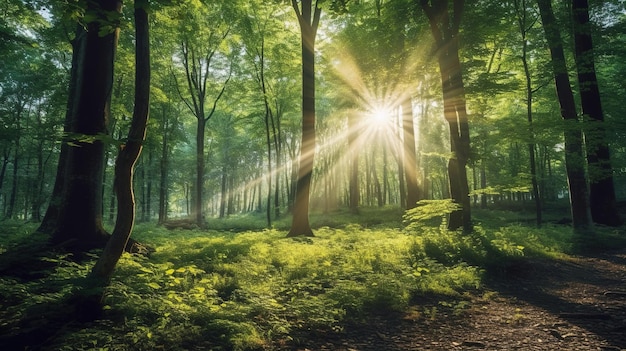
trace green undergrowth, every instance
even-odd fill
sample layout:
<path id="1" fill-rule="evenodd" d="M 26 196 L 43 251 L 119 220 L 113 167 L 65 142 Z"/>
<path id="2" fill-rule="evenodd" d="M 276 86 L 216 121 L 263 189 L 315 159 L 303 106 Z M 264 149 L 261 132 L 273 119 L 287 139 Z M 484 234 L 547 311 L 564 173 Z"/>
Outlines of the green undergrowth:
<path id="1" fill-rule="evenodd" d="M 340 209 L 328 211 L 315 211 L 310 214 L 310 224 L 313 229 L 318 229 L 324 227 L 341 228 L 352 223 L 356 223 L 365 228 L 376 228 L 380 227 L 389 228 L 399 228 L 403 227 L 402 218 L 403 210 L 397 207 L 389 206 L 383 207 L 363 208 L 357 213 L 352 213 L 346 209 Z M 255 231 L 262 230 L 268 227 L 266 212 L 252 212 L 245 214 L 238 214 L 227 216 L 223 218 L 210 218 L 206 219 L 206 227 L 213 230 L 234 232 Z M 284 213 L 277 218 L 272 214 L 270 227 L 274 229 L 288 231 L 291 224 L 291 216 Z"/>
<path id="2" fill-rule="evenodd" d="M 287 345 L 298 345 L 300 336 L 306 333 L 341 333 L 346 323 L 365 323 L 370 316 L 411 311 L 423 318 L 435 318 L 436 311 L 459 314 L 468 307 L 467 295 L 481 293 L 486 276 L 508 279 L 517 263 L 529 259 L 565 259 L 572 248 L 572 230 L 563 226 L 545 226 L 540 229 L 515 223 L 500 226 L 491 217 L 481 223 L 479 217 L 472 233 L 445 231 L 445 204 L 424 202 L 417 210 L 406 213 L 403 225 L 398 212 L 368 219 L 367 226 L 346 221 L 360 217 L 342 213 L 337 225 L 317 227 L 314 238 L 287 238 L 285 229 L 224 230 L 167 230 L 152 224 L 138 224 L 132 237 L 157 249 L 150 257 L 125 254 L 119 263 L 113 281 L 106 291 L 104 318 L 93 322 L 65 326 L 44 342 L 44 349 L 65 350 L 265 350 Z M 55 264 L 45 275 L 32 279 L 5 274 L 0 277 L 0 334 L 19 333 L 21 319 L 43 311 L 50 304 L 70 303 L 82 277 L 87 274 L 95 258 L 77 264 L 67 255 L 51 254 L 42 259 Z M 10 249 L 16 239 L 9 240 L 11 228 L 1 227 L 2 248 Z M 601 231 L 599 237 L 608 240 L 618 232 Z"/>

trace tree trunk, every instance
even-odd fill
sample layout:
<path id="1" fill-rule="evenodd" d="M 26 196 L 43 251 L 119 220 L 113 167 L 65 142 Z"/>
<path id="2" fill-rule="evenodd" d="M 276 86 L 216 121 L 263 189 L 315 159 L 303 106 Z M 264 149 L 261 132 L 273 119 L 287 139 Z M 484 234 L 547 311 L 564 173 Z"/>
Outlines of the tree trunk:
<path id="1" fill-rule="evenodd" d="M 575 45 L 575 54 L 583 116 L 587 125 L 585 129 L 585 137 L 590 186 L 590 208 L 593 222 L 610 226 L 620 226 L 623 222 L 618 213 L 610 154 L 604 122 L 604 117 L 596 73 L 592 39 L 587 0 L 572 0 L 572 9 Z"/>
<path id="2" fill-rule="evenodd" d="M 275 149 L 275 156 L 276 167 L 275 165 L 276 172 L 275 177 L 274 200 L 274 216 L 277 220 L 280 216 L 280 188 L 280 173 L 283 171 L 281 159 L 281 153 L 282 149 L 281 145 L 280 128 L 280 116 L 279 118 L 281 112 L 277 109 L 276 114 L 272 113 L 270 116 L 271 123 Z"/>
<path id="3" fill-rule="evenodd" d="M 271 226 L 271 215 L 272 209 L 271 205 L 272 193 L 272 165 L 271 161 L 272 159 L 271 155 L 272 151 L 271 142 L 270 129 L 270 125 L 269 121 L 271 112 L 269 108 L 269 104 L 267 102 L 267 97 L 265 97 L 265 112 L 264 121 L 266 138 L 267 158 L 267 179 L 268 185 L 266 203 L 266 219 L 268 228 L 272 227 Z M 264 96 L 266 96 L 265 91 L 264 92 Z"/>
<path id="4" fill-rule="evenodd" d="M 383 159 L 383 189 L 381 194 L 380 185 L 378 181 L 378 177 L 376 174 L 376 160 L 374 156 L 374 152 L 372 152 L 372 165 L 374 172 L 374 179 L 378 187 L 377 191 L 378 195 L 378 206 L 381 207 L 388 203 L 392 203 L 391 194 L 391 190 L 389 186 L 389 150 L 388 146 L 385 142 L 382 147 Z M 401 195 L 406 194 L 404 190 L 404 180 L 400 176 L 398 181 L 400 189 L 398 191 Z M 402 174 L 402 167 L 398 163 L 398 174 Z M 401 206 L 404 207 L 405 203 L 406 202 L 400 201 Z"/>
<path id="5" fill-rule="evenodd" d="M 348 151 L 350 159 L 349 183 L 348 185 L 349 189 L 348 208 L 351 213 L 358 214 L 359 210 L 358 208 L 360 200 L 359 179 L 358 175 L 359 171 L 359 154 L 361 150 L 357 149 L 360 147 L 355 144 L 357 129 L 357 125 L 356 121 L 357 115 L 351 112 L 348 117 Z"/>
<path id="6" fill-rule="evenodd" d="M 99 287 L 108 285 L 113 273 L 114 269 L 122 254 L 130 236 L 135 221 L 135 205 L 133 189 L 133 168 L 141 152 L 145 138 L 149 111 L 150 75 L 149 30 L 147 9 L 149 0 L 136 0 L 135 5 L 136 49 L 135 100 L 133 115 L 126 144 L 122 146 L 116 159 L 114 185 L 117 194 L 118 208 L 115 227 L 111 236 L 101 255 L 93 268 L 89 277 L 99 281 Z"/>
<path id="7" fill-rule="evenodd" d="M 145 199 L 146 203 L 145 210 L 146 208 L 146 217 L 143 219 L 146 221 L 150 221 L 152 217 L 151 210 L 152 212 L 152 182 L 153 176 L 148 176 L 146 183 L 146 195 Z M 152 148 L 148 147 L 148 174 L 152 174 L 152 169 L 153 157 Z"/>
<path id="8" fill-rule="evenodd" d="M 373 185 L 373 191 L 376 196 L 378 208 L 384 206 L 384 196 L 379 179 L 378 178 L 377 169 L 375 159 L 375 154 L 372 150 L 371 157 L 371 163 L 370 161 L 371 169 L 371 181 Z"/>
<path id="9" fill-rule="evenodd" d="M 231 170 L 230 174 L 233 174 L 233 176 L 227 178 L 228 186 L 227 216 L 234 214 L 234 178 L 235 170 Z"/>
<path id="10" fill-rule="evenodd" d="M 527 34 L 529 29 L 528 26 L 526 1 L 524 0 L 520 4 L 516 2 L 515 4 L 518 15 L 518 22 L 522 38 L 522 55 L 521 59 L 525 75 L 526 91 L 527 119 L 529 127 L 530 137 L 531 142 L 527 144 L 529 155 L 530 170 L 531 176 L 532 190 L 535 207 L 536 219 L 536 223 L 539 228 L 542 224 L 542 202 L 541 195 L 539 191 L 537 170 L 536 163 L 535 143 L 534 142 L 535 138 L 533 124 L 533 113 L 532 109 L 533 101 L 533 96 L 532 79 L 528 61 L 528 41 Z"/>
<path id="11" fill-rule="evenodd" d="M 442 84 L 444 111 L 444 116 L 449 125 L 451 149 L 453 155 L 448 163 L 448 171 L 451 200 L 460 205 L 460 209 L 451 213 L 447 229 L 454 230 L 461 228 L 465 231 L 472 231 L 470 202 L 466 166 L 470 151 L 469 128 L 466 109 L 464 86 L 459 55 L 458 33 L 464 6 L 464 0 L 453 0 L 453 11 L 450 15 L 448 8 L 448 0 L 440 0 L 434 1 L 420 0 L 421 6 L 429 20 L 430 27 L 437 46 L 438 61 Z"/>
<path id="12" fill-rule="evenodd" d="M 194 190 L 195 190 L 194 199 L 194 217 L 196 224 L 200 227 L 204 227 L 203 202 L 204 174 L 205 172 L 205 162 L 204 153 L 206 120 L 202 117 L 198 117 L 198 120 L 196 132 L 196 176 Z"/>
<path id="13" fill-rule="evenodd" d="M 3 150 L 3 154 L 2 165 L 0 169 L 0 191 L 2 190 L 4 182 L 6 171 L 9 161 L 10 154 L 11 150 L 9 146 Z M 0 213 L 2 213 L 2 209 L 0 207 Z"/>
<path id="14" fill-rule="evenodd" d="M 226 213 L 227 199 L 227 177 L 226 166 L 224 165 L 222 166 L 221 185 L 220 207 L 219 212 L 219 218 L 225 218 Z M 260 207 L 260 199 L 261 195 L 260 194 L 260 189 L 259 192 L 259 209 Z"/>
<path id="15" fill-rule="evenodd" d="M 404 174 L 403 171 L 405 168 L 405 161 L 401 154 L 400 156 L 396 158 L 397 163 L 398 185 L 399 198 L 400 203 L 400 207 L 407 210 L 407 194 Z"/>
<path id="16" fill-rule="evenodd" d="M 561 107 L 561 114 L 564 121 L 565 161 L 570 196 L 571 212 L 574 230 L 580 234 L 586 234 L 592 227 L 586 177 L 584 167 L 583 137 L 579 124 L 574 98 L 570 84 L 563 48 L 563 44 L 557 23 L 552 10 L 551 0 L 537 0 L 543 24 L 545 35 L 550 51 L 557 96 Z"/>
<path id="17" fill-rule="evenodd" d="M 81 251 L 103 246 L 108 237 L 102 227 L 102 186 L 104 166 L 104 146 L 101 136 L 106 135 L 109 119 L 110 96 L 112 87 L 114 58 L 119 29 L 107 30 L 101 27 L 103 23 L 110 23 L 111 13 L 119 13 L 121 9 L 121 0 L 102 0 L 95 2 L 88 2 L 86 12 L 100 19 L 88 23 L 84 45 L 78 45 L 80 50 L 77 58 L 76 85 L 75 96 L 67 107 L 75 111 L 69 130 L 77 147 L 68 147 L 67 151 L 58 221 L 53 233 L 52 243 L 61 244 L 72 251 Z"/>
<path id="18" fill-rule="evenodd" d="M 79 73 L 82 63 L 84 47 L 86 40 L 86 33 L 84 27 L 80 24 L 76 26 L 75 38 L 71 41 L 72 49 L 72 60 L 70 74 L 67 105 L 64 123 L 64 133 L 70 133 L 76 113 L 76 100 L 79 96 L 78 91 L 80 78 Z M 55 181 L 46 212 L 42 221 L 37 230 L 38 232 L 52 234 L 55 230 L 59 216 L 60 209 L 62 204 L 62 196 L 64 192 L 65 180 L 65 176 L 67 165 L 67 156 L 70 147 L 64 138 L 61 144 L 59 158 L 57 163 L 57 167 Z"/>
<path id="19" fill-rule="evenodd" d="M 404 161 L 403 165 L 404 169 L 404 175 L 406 182 L 406 208 L 409 209 L 416 207 L 419 200 L 419 190 L 417 180 L 417 161 L 413 115 L 412 103 L 410 97 L 408 97 L 402 101 L 402 121 L 404 145 Z"/>
<path id="20" fill-rule="evenodd" d="M 167 189 L 168 187 L 168 167 L 169 163 L 168 140 L 168 122 L 165 107 L 162 114 L 161 131 L 163 139 L 161 149 L 161 151 L 159 189 L 159 206 L 158 223 L 162 224 L 167 221 L 168 193 Z"/>
<path id="21" fill-rule="evenodd" d="M 6 218 L 10 219 L 14 217 L 15 208 L 17 196 L 17 192 L 19 181 L 18 173 L 20 156 L 20 151 L 19 134 L 16 139 L 15 144 L 13 162 L 12 181 L 8 204 L 6 214 Z M 18 130 L 20 129 L 19 120 L 19 116 L 17 126 Z"/>
<path id="22" fill-rule="evenodd" d="M 321 11 L 316 2 L 313 10 L 311 0 L 301 0 L 301 12 L 296 0 L 292 0 L 292 5 L 297 15 L 301 30 L 302 62 L 302 139 L 300 151 L 298 174 L 293 212 L 292 226 L 287 236 L 314 236 L 309 221 L 309 203 L 313 166 L 314 162 L 316 137 L 315 132 L 315 67 L 314 44 Z"/>

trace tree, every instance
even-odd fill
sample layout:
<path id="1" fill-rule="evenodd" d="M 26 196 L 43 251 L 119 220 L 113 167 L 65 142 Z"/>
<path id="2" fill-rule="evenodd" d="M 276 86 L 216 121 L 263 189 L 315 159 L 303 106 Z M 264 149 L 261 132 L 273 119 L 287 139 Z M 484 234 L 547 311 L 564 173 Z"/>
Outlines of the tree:
<path id="1" fill-rule="evenodd" d="M 301 31 L 302 69 L 302 138 L 300 150 L 298 176 L 297 180 L 292 223 L 288 236 L 314 236 L 309 221 L 309 201 L 315 152 L 315 49 L 315 40 L 320 19 L 321 9 L 318 5 L 318 0 L 304 0 L 300 1 L 300 7 L 296 0 L 291 0 L 292 6 L 296 14 Z"/>
<path id="2" fill-rule="evenodd" d="M 411 97 L 409 96 L 402 101 L 402 121 L 403 143 L 404 148 L 403 156 L 404 160 L 403 164 L 405 181 L 406 181 L 406 190 L 407 194 L 406 199 L 406 208 L 409 209 L 416 207 L 417 203 L 420 199 L 419 190 L 417 180 L 417 161 L 415 137 L 415 132 L 413 120 L 413 111 Z"/>
<path id="3" fill-rule="evenodd" d="M 589 173 L 589 196 L 591 215 L 594 222 L 611 226 L 621 226 L 622 221 L 617 211 L 615 191 L 610 153 L 604 122 L 604 115 L 600 95 L 600 91 L 596 74 L 593 44 L 591 32 L 591 24 L 589 18 L 589 6 L 587 0 L 573 0 L 572 7 L 576 64 L 583 117 L 586 124 L 585 131 L 586 150 Z"/>
<path id="4" fill-rule="evenodd" d="M 108 285 L 114 269 L 126 246 L 134 224 L 136 209 L 132 182 L 135 164 L 141 153 L 146 134 L 146 130 L 149 112 L 150 78 L 150 61 L 148 12 L 149 0 L 135 0 L 136 58 L 135 89 L 135 101 L 132 121 L 126 141 L 120 148 L 115 165 L 115 174 L 114 185 L 117 197 L 118 208 L 115 226 L 114 230 L 103 251 L 92 270 L 90 277 L 99 281 L 100 286 Z"/>
<path id="5" fill-rule="evenodd" d="M 533 121 L 533 95 L 536 91 L 533 87 L 532 77 L 529 65 L 529 43 L 528 34 L 538 19 L 529 18 L 526 0 L 514 0 L 514 6 L 521 35 L 522 47 L 521 59 L 524 71 L 526 98 L 526 112 L 530 135 L 529 138 L 530 140 L 527 145 L 528 148 L 533 198 L 535 204 L 536 222 L 537 226 L 541 226 L 542 222 L 542 199 L 539 191 L 538 178 L 538 173 L 536 165 L 535 140 Z"/>
<path id="6" fill-rule="evenodd" d="M 74 251 L 81 251 L 104 246 L 108 236 L 102 225 L 102 183 L 104 167 L 104 149 L 109 118 L 109 109 L 113 80 L 113 70 L 122 2 L 117 0 L 100 0 L 86 3 L 84 19 L 87 23 L 77 25 L 77 29 L 73 44 L 74 50 L 66 120 L 65 124 L 68 137 L 59 161 L 56 189 L 51 198 L 51 207 L 46 214 L 49 222 L 42 223 L 41 230 L 52 230 L 52 242 Z"/>
<path id="7" fill-rule="evenodd" d="M 265 141 L 267 153 L 267 180 L 268 184 L 266 204 L 266 218 L 268 227 L 271 226 L 272 208 L 272 195 L 274 202 L 273 209 L 276 219 L 280 214 L 280 198 L 279 193 L 280 189 L 281 153 L 280 118 L 282 113 L 278 98 L 275 91 L 275 86 L 281 83 L 271 79 L 272 68 L 277 65 L 273 64 L 272 52 L 278 44 L 273 40 L 282 39 L 277 30 L 280 26 L 274 25 L 277 19 L 277 7 L 272 4 L 262 3 L 252 7 L 253 14 L 243 19 L 242 28 L 244 35 L 242 39 L 247 48 L 246 52 L 249 64 L 253 67 L 253 75 L 263 103 L 263 111 L 262 116 L 265 132 Z M 272 149 L 274 153 L 274 159 L 272 159 Z M 275 60 L 280 62 L 279 57 Z M 273 172 L 273 163 L 275 167 Z"/>
<path id="8" fill-rule="evenodd" d="M 459 54 L 459 29 L 464 8 L 465 0 L 452 0 L 452 13 L 450 13 L 448 0 L 420 0 L 419 2 L 428 19 L 433 37 L 435 41 L 443 94 L 444 116 L 449 125 L 450 141 L 450 147 L 453 154 L 448 163 L 448 170 L 450 186 L 450 194 L 453 201 L 459 205 L 460 209 L 451 213 L 448 228 L 452 230 L 463 228 L 466 232 L 472 229 L 469 191 L 466 168 L 470 152 L 469 125 L 467 115 L 463 79 Z"/>
<path id="9" fill-rule="evenodd" d="M 561 115 L 565 123 L 564 128 L 565 156 L 566 168 L 570 198 L 571 212 L 574 230 L 579 234 L 583 234 L 590 230 L 592 226 L 589 203 L 589 196 L 587 188 L 587 179 L 584 168 L 583 134 L 580 127 L 573 94 L 570 84 L 561 35 L 552 8 L 551 0 L 537 0 L 547 43 L 550 51 L 552 67 L 558 100 L 561 108 Z"/>
<path id="10" fill-rule="evenodd" d="M 197 120 L 196 131 L 196 177 L 194 187 L 194 210 L 196 225 L 204 227 L 203 198 L 205 167 L 205 141 L 206 125 L 213 115 L 231 77 L 232 68 L 221 67 L 227 57 L 219 57 L 225 53 L 219 51 L 224 47 L 224 43 L 230 32 L 231 28 L 224 17 L 229 14 L 224 7 L 209 7 L 205 4 L 190 4 L 188 9 L 182 10 L 181 16 L 187 20 L 179 22 L 179 29 L 180 57 L 184 70 L 186 87 L 185 94 L 179 89 L 181 97 Z M 209 95 L 214 93 L 212 105 L 207 104 Z M 205 25 L 207 21 L 211 21 L 210 26 Z M 221 79 L 222 83 L 215 83 Z"/>

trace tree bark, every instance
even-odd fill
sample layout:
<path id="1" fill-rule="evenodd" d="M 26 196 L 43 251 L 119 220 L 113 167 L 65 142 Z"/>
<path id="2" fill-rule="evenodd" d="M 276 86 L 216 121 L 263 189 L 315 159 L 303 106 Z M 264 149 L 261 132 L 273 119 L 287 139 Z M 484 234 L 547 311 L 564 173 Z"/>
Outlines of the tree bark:
<path id="1" fill-rule="evenodd" d="M 592 228 L 587 185 L 587 180 L 584 167 L 583 136 L 579 124 L 574 98 L 570 84 L 561 37 L 552 8 L 551 0 L 537 0 L 543 24 L 545 35 L 550 51 L 557 96 L 560 104 L 562 117 L 564 121 L 565 161 L 570 196 L 571 212 L 573 227 L 577 233 L 584 234 Z"/>
<path id="2" fill-rule="evenodd" d="M 357 124 L 356 121 L 357 115 L 351 113 L 348 117 L 348 151 L 350 159 L 349 182 L 348 186 L 349 190 L 348 206 L 350 213 L 358 214 L 359 210 L 358 208 L 360 200 L 359 179 L 358 175 L 359 171 L 359 156 L 360 150 L 358 150 L 359 146 L 356 145 Z"/>
<path id="3" fill-rule="evenodd" d="M 82 54 L 86 40 L 86 32 L 82 25 L 76 25 L 75 38 L 71 41 L 72 49 L 72 59 L 69 82 L 68 98 L 63 130 L 65 134 L 70 133 L 76 113 L 76 99 L 79 95 L 77 90 L 80 84 L 79 77 L 80 79 L 79 71 L 83 54 Z M 67 155 L 70 147 L 64 139 L 61 144 L 59 158 L 57 163 L 57 167 L 55 181 L 47 209 L 43 219 L 37 230 L 38 232 L 52 234 L 56 228 L 60 210 L 62 203 L 62 196 L 64 192 L 65 180 L 65 174 L 67 166 Z"/>
<path id="4" fill-rule="evenodd" d="M 533 97 L 534 91 L 532 87 L 532 78 L 528 61 L 528 40 L 527 35 L 528 31 L 527 8 L 526 0 L 522 0 L 520 5 L 516 0 L 515 4 L 518 15 L 518 23 L 522 39 L 522 54 L 521 59 L 525 75 L 526 91 L 527 119 L 530 133 L 529 137 L 531 141 L 527 145 L 529 156 L 531 178 L 533 198 L 535 206 L 536 223 L 539 228 L 542 224 L 542 202 L 541 195 L 539 191 L 537 170 L 536 163 L 535 143 L 534 142 L 535 138 L 533 124 Z"/>
<path id="5" fill-rule="evenodd" d="M 585 126 L 585 136 L 590 188 L 589 194 L 592 220 L 596 223 L 611 226 L 620 226 L 623 222 L 618 213 L 609 145 L 604 124 L 604 117 L 596 73 L 592 39 L 587 0 L 572 0 L 572 10 L 574 29 L 575 55 L 582 109 Z"/>
<path id="6" fill-rule="evenodd" d="M 133 169 L 142 149 L 145 139 L 149 110 L 150 80 L 150 52 L 149 47 L 148 0 L 136 0 L 135 5 L 136 51 L 135 98 L 133 116 L 126 143 L 121 146 L 116 162 L 114 184 L 117 196 L 118 208 L 115 227 L 112 234 L 91 273 L 90 278 L 97 279 L 103 287 L 109 284 L 114 269 L 122 254 L 130 236 L 134 223 L 136 212 L 133 188 Z"/>
<path id="7" fill-rule="evenodd" d="M 421 6 L 429 20 L 431 31 L 437 47 L 438 61 L 442 84 L 444 111 L 444 116 L 449 125 L 451 150 L 453 154 L 448 163 L 450 194 L 452 201 L 460 205 L 460 209 L 451 213 L 447 229 L 454 230 L 461 228 L 465 231 L 472 231 L 470 200 L 466 167 L 470 152 L 469 126 L 467 116 L 464 86 L 459 55 L 459 28 L 464 6 L 464 0 L 452 0 L 453 9 L 451 15 L 448 6 L 448 0 L 420 0 Z"/>
<path id="8" fill-rule="evenodd" d="M 296 0 L 292 0 L 292 5 L 297 15 L 301 30 L 302 62 L 302 139 L 300 151 L 298 175 L 294 203 L 292 225 L 287 237 L 302 236 L 314 236 L 309 221 L 309 203 L 313 166 L 314 162 L 316 137 L 315 128 L 315 70 L 314 43 L 321 13 L 316 0 L 314 8 L 312 8 L 312 0 L 301 0 L 301 11 Z"/>
<path id="9" fill-rule="evenodd" d="M 17 193 L 19 181 L 18 173 L 20 158 L 20 138 L 21 128 L 20 124 L 21 112 L 22 108 L 18 107 L 16 118 L 16 128 L 18 132 L 17 136 L 15 140 L 12 176 L 12 181 L 8 204 L 7 206 L 6 217 L 10 219 L 14 217 L 15 208 L 17 197 Z"/>
<path id="10" fill-rule="evenodd" d="M 417 161 L 415 137 L 412 103 L 410 97 L 407 97 L 402 103 L 402 122 L 403 130 L 404 160 L 403 164 L 404 170 L 404 175 L 406 183 L 406 208 L 409 209 L 416 207 L 419 200 L 419 190 L 417 180 Z"/>
<path id="11" fill-rule="evenodd" d="M 108 237 L 102 226 L 102 186 L 104 166 L 104 144 L 101 137 L 107 134 L 115 52 L 118 36 L 118 22 L 111 22 L 121 10 L 121 0 L 102 0 L 87 3 L 86 13 L 94 15 L 98 19 L 88 23 L 83 45 L 78 45 L 80 51 L 77 54 L 76 86 L 75 95 L 67 107 L 73 111 L 69 130 L 72 143 L 77 146 L 68 147 L 65 160 L 64 170 L 63 184 L 58 219 L 52 237 L 52 243 L 60 244 L 73 251 L 82 251 L 103 246 Z M 102 29 L 105 26 L 112 26 L 113 30 Z"/>
<path id="12" fill-rule="evenodd" d="M 159 187 L 159 203 L 158 224 L 162 224 L 167 221 L 168 193 L 168 168 L 169 164 L 168 125 L 168 121 L 165 108 L 163 108 L 161 127 L 161 131 L 163 139 L 161 147 L 160 172 Z"/>
<path id="13" fill-rule="evenodd" d="M 194 199 L 194 212 L 196 224 L 200 227 L 204 227 L 203 200 L 204 179 L 205 167 L 204 149 L 205 147 L 205 134 L 207 121 L 203 116 L 203 111 L 199 115 L 196 130 L 196 174 L 194 190 L 195 190 Z"/>

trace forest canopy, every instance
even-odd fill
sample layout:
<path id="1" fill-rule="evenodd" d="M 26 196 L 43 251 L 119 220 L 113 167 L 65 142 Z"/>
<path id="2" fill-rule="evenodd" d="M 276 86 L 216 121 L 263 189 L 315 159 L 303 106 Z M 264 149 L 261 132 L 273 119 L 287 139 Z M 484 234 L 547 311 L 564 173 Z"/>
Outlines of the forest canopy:
<path id="1" fill-rule="evenodd" d="M 94 179 L 91 217 L 97 217 L 94 231 L 115 218 L 114 164 L 119 150 L 126 146 L 136 103 L 137 34 L 132 9 L 145 9 L 149 17 L 150 115 L 141 154 L 133 168 L 138 221 L 190 218 L 201 228 L 209 217 L 223 218 L 242 213 L 264 213 L 267 224 L 292 213 L 295 225 L 301 206 L 326 213 L 345 208 L 358 214 L 359 208 L 393 206 L 410 209 L 420 200 L 451 199 L 460 206 L 450 213 L 450 227 L 471 230 L 470 207 L 534 207 L 539 226 L 545 205 L 571 200 L 574 226 L 586 227 L 592 222 L 611 225 L 622 223 L 613 213 L 617 200 L 626 197 L 623 107 L 624 96 L 623 75 L 624 5 L 622 1 L 560 2 L 515 0 L 493 3 L 470 1 L 218 1 L 182 0 L 178 1 L 97 2 L 96 11 L 81 2 L 7 1 L 0 22 L 2 65 L 0 69 L 1 156 L 0 209 L 3 217 L 39 221 L 60 203 L 74 202 L 71 189 L 57 184 L 64 173 L 96 168 L 88 178 Z M 103 81 L 99 128 L 81 127 L 80 117 L 97 97 L 86 95 L 88 78 L 75 78 L 79 63 L 88 74 L 108 65 L 112 76 Z M 95 32 L 101 38 L 116 36 L 109 63 L 79 56 L 82 36 Z M 101 160 L 89 165 L 74 156 L 91 147 L 101 147 Z M 63 163 L 65 148 L 76 170 L 68 171 Z M 298 196 L 305 188 L 308 195 L 301 202 Z"/>

